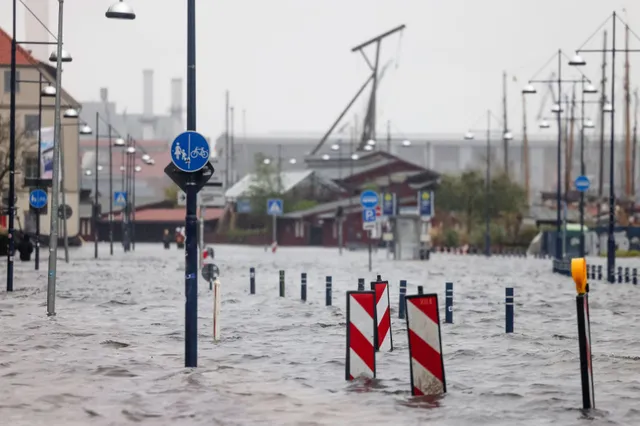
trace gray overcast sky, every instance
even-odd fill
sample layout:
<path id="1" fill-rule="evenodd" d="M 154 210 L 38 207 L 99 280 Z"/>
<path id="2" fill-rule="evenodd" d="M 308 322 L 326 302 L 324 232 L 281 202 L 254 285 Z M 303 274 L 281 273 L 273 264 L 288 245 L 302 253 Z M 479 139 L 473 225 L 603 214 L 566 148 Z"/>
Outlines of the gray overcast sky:
<path id="1" fill-rule="evenodd" d="M 392 36 L 383 43 L 383 61 L 397 59 L 383 80 L 379 97 L 379 130 L 387 119 L 393 121 L 393 132 L 412 133 L 464 132 L 468 127 L 485 127 L 479 118 L 488 107 L 500 115 L 501 71 L 517 76 L 519 83 L 509 82 L 509 125 L 518 134 L 521 124 L 520 90 L 524 83 L 561 47 L 571 55 L 616 9 L 624 19 L 623 7 L 627 9 L 627 22 L 640 35 L 640 4 L 627 0 L 209 0 L 197 1 L 198 130 L 214 137 L 224 130 L 224 91 L 229 88 L 236 111 L 246 110 L 246 132 L 324 132 L 365 79 L 369 70 L 360 56 L 350 52 L 351 47 L 402 23 L 408 25 L 402 37 Z M 136 21 L 111 21 L 103 14 L 113 0 L 66 0 L 64 43 L 75 59 L 65 66 L 63 84 L 78 100 L 97 100 L 100 86 L 109 87 L 111 99 L 130 112 L 142 110 L 142 69 L 155 69 L 155 112 L 169 111 L 170 78 L 186 76 L 186 0 L 128 0 L 137 13 Z M 590 64 L 585 70 L 589 77 L 599 82 L 601 54 L 584 54 Z M 11 1 L 3 0 L 0 6 L 0 25 L 10 32 Z M 632 88 L 640 84 L 640 54 L 632 54 Z M 541 94 L 528 104 L 531 131 L 538 132 L 534 120 Z M 51 1 L 49 27 L 56 33 L 57 0 L 39 0 Z M 600 48 L 603 40 L 599 33 L 587 47 Z M 618 88 L 622 88 L 622 60 L 617 65 Z M 24 8 L 19 4 L 19 26 L 23 25 Z M 631 47 L 640 49 L 640 41 L 632 36 Z M 236 133 L 242 133 L 239 111 L 236 122 Z M 622 27 L 617 38 L 622 49 L 624 41 Z M 550 66 L 540 76 L 547 77 L 554 67 Z M 362 115 L 363 101 L 355 109 Z M 617 100 L 622 100 L 622 90 L 617 91 Z"/>

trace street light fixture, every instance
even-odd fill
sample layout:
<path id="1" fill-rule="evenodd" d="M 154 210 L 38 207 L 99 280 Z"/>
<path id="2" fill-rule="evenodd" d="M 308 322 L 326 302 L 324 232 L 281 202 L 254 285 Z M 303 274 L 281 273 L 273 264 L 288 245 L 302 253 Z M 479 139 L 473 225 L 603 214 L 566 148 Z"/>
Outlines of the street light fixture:
<path id="1" fill-rule="evenodd" d="M 358 154 L 355 153 L 351 155 L 351 159 L 354 160 L 358 160 L 359 158 Z"/>
<path id="2" fill-rule="evenodd" d="M 331 150 L 336 151 L 338 151 L 340 149 L 340 145 L 336 143 L 331 146 Z"/>
<path id="3" fill-rule="evenodd" d="M 105 14 L 107 18 L 128 20 L 132 20 L 136 18 L 136 16 L 131 6 L 121 0 L 111 5 Z"/>
<path id="4" fill-rule="evenodd" d="M 150 159 L 144 162 L 148 165 L 153 165 L 155 164 L 155 160 L 150 158 Z"/>
<path id="5" fill-rule="evenodd" d="M 120 137 L 115 139 L 114 144 L 116 146 L 121 147 L 125 145 L 125 140 L 122 138 Z"/>
<path id="6" fill-rule="evenodd" d="M 91 127 L 85 124 L 81 127 L 79 132 L 80 132 L 81 135 L 88 135 L 92 134 L 93 131 Z"/>
<path id="7" fill-rule="evenodd" d="M 148 154 L 143 154 L 141 158 L 144 162 L 148 162 L 151 158 Z"/>
<path id="8" fill-rule="evenodd" d="M 142 168 L 141 166 L 137 165 L 135 167 L 135 172 L 141 172 Z"/>
<path id="9" fill-rule="evenodd" d="M 136 150 L 136 148 L 132 146 L 128 146 L 126 150 L 127 154 L 135 154 Z"/>
<path id="10" fill-rule="evenodd" d="M 466 140 L 473 140 L 475 136 L 474 135 L 472 132 L 468 131 L 469 132 L 465 133 L 464 138 Z"/>
<path id="11" fill-rule="evenodd" d="M 402 146 L 406 147 L 411 146 L 411 141 L 407 139 L 406 139 L 402 141 Z"/>
<path id="12" fill-rule="evenodd" d="M 322 157 L 322 159 L 326 161 L 330 159 L 330 156 L 328 154 L 324 154 Z"/>
<path id="13" fill-rule="evenodd" d="M 368 144 L 364 147 L 364 150 L 368 151 L 372 151 L 373 150 L 373 146 Z"/>
<path id="14" fill-rule="evenodd" d="M 297 160 L 295 158 L 291 158 L 289 161 L 289 163 L 293 165 L 297 163 Z"/>
<path id="15" fill-rule="evenodd" d="M 503 139 L 508 141 L 513 140 L 513 136 L 511 132 L 505 132 L 503 136 Z"/>
<path id="16" fill-rule="evenodd" d="M 77 110 L 73 108 L 70 108 L 66 109 L 63 115 L 64 118 L 78 118 L 79 114 Z"/>
<path id="17" fill-rule="evenodd" d="M 371 139 L 367 141 L 367 145 L 372 146 L 374 146 L 376 143 L 376 141 L 372 139 Z"/>
<path id="18" fill-rule="evenodd" d="M 550 123 L 548 121 L 544 120 L 542 120 L 539 125 L 539 128 L 544 129 L 546 129 L 550 128 Z"/>
<path id="19" fill-rule="evenodd" d="M 576 53 L 573 57 L 569 62 L 569 65 L 574 66 L 585 66 L 586 64 L 586 62 L 580 55 Z"/>
<path id="20" fill-rule="evenodd" d="M 587 119 L 584 124 L 584 128 L 587 129 L 591 129 L 595 128 L 595 125 L 591 119 Z"/>
<path id="21" fill-rule="evenodd" d="M 56 93 L 56 91 L 55 87 L 51 85 L 48 85 L 42 89 L 41 94 L 42 97 L 55 97 Z"/>
<path id="22" fill-rule="evenodd" d="M 611 103 L 607 101 L 604 105 L 603 108 L 603 112 L 608 113 L 612 113 L 613 111 L 613 107 Z"/>
<path id="23" fill-rule="evenodd" d="M 563 110 L 559 104 L 557 103 L 553 105 L 551 109 L 551 112 L 556 113 L 562 113 L 563 111 Z"/>
<path id="24" fill-rule="evenodd" d="M 263 164 L 268 165 L 271 163 L 271 159 L 270 158 L 266 158 L 263 160 Z"/>
<path id="25" fill-rule="evenodd" d="M 535 94 L 538 92 L 532 84 L 528 84 L 527 87 L 526 85 L 522 91 L 523 94 Z"/>
<path id="26" fill-rule="evenodd" d="M 61 52 L 61 62 L 68 63 L 68 62 L 72 62 L 72 57 L 67 51 L 63 50 Z M 49 62 L 57 62 L 58 56 L 57 58 L 57 53 L 58 52 L 54 51 L 50 54 L 49 58 Z"/>
<path id="27" fill-rule="evenodd" d="M 583 93 L 588 94 L 594 94 L 598 93 L 598 91 L 596 87 L 591 84 L 588 84 L 583 91 Z"/>

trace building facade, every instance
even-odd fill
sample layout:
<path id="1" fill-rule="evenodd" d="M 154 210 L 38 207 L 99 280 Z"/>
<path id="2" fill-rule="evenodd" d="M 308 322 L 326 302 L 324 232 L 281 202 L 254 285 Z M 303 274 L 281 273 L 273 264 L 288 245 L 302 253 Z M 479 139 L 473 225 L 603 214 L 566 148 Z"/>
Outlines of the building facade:
<path id="1" fill-rule="evenodd" d="M 44 133 L 51 134 L 54 124 L 54 97 L 41 97 L 41 88 L 48 84 L 55 85 L 56 72 L 55 68 L 37 60 L 26 50 L 18 46 L 16 65 L 17 69 L 16 80 L 16 190 L 17 200 L 16 227 L 28 232 L 35 232 L 36 215 L 29 208 L 29 187 L 25 186 L 25 179 L 36 179 L 43 173 L 42 164 L 38 164 L 37 157 L 39 128 L 44 139 Z M 80 105 L 70 94 L 63 90 L 61 94 L 61 178 L 65 204 L 71 207 L 72 214 L 66 222 L 67 234 L 71 237 L 79 234 L 80 166 L 78 161 L 79 129 L 80 121 L 76 118 L 63 118 L 64 111 L 70 108 L 78 110 Z M 4 127 L 0 139 L 0 171 L 3 175 L 0 185 L 4 203 L 8 194 L 8 174 L 10 95 L 10 67 L 11 37 L 0 28 L 0 73 L 3 77 L 0 81 L 0 119 Z M 47 213 L 40 216 L 40 229 L 42 235 L 50 235 L 50 208 Z M 63 221 L 60 221 L 59 235 L 62 235 Z M 49 199 L 52 188 L 48 188 Z"/>

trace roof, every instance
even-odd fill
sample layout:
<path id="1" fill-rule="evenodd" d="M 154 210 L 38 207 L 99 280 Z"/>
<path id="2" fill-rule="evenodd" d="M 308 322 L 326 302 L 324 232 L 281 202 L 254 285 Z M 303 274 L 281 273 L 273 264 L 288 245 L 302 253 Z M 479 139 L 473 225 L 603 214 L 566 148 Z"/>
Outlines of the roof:
<path id="1" fill-rule="evenodd" d="M 185 222 L 185 207 L 181 208 L 165 208 L 141 210 L 135 212 L 135 217 L 136 222 Z M 216 220 L 221 218 L 225 209 L 207 208 L 205 214 L 205 221 Z M 118 221 L 121 220 L 121 213 L 114 215 L 114 221 Z"/>
<path id="2" fill-rule="evenodd" d="M 281 172 L 282 193 L 286 193 L 293 189 L 309 177 L 313 175 L 321 180 L 324 185 L 340 190 L 342 189 L 336 184 L 328 180 L 317 174 L 315 170 L 303 170 L 299 171 L 287 171 Z M 225 195 L 227 199 L 235 199 L 247 195 L 256 178 L 256 174 L 252 173 L 246 175 L 239 181 L 226 191 Z"/>
<path id="3" fill-rule="evenodd" d="M 11 47 L 12 37 L 0 27 L 0 66 L 10 66 L 11 62 Z M 16 65 L 26 66 L 38 64 L 38 62 L 28 51 L 21 46 L 17 44 L 16 59 Z"/>

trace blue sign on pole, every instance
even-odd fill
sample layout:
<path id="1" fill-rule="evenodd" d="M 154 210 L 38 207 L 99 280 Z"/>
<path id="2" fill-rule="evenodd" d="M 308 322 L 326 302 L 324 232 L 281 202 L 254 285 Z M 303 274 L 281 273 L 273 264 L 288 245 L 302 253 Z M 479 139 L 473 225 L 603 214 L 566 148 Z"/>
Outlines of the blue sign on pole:
<path id="1" fill-rule="evenodd" d="M 378 195 L 375 191 L 369 190 L 365 190 L 367 191 L 362 192 L 360 197 L 360 201 L 361 205 L 364 209 L 374 209 L 378 204 Z"/>
<path id="2" fill-rule="evenodd" d="M 587 176 L 582 175 L 575 178 L 574 184 L 577 190 L 581 192 L 584 192 L 588 190 L 590 186 L 590 182 Z"/>
<path id="3" fill-rule="evenodd" d="M 186 131 L 175 138 L 171 145 L 171 151 L 170 153 L 173 164 L 180 170 L 184 172 L 192 173 L 202 169 L 208 163 L 210 155 L 210 149 L 209 144 L 205 138 L 200 134 L 194 131 Z"/>
<path id="4" fill-rule="evenodd" d="M 424 218 L 429 218 L 433 217 L 434 210 L 434 196 L 433 192 L 429 191 L 418 191 L 418 199 L 417 201 L 418 205 L 419 215 Z"/>
<path id="5" fill-rule="evenodd" d="M 251 200 L 247 199 L 238 199 L 236 202 L 236 207 L 237 213 L 251 213 Z"/>
<path id="6" fill-rule="evenodd" d="M 384 216 L 396 216 L 396 199 L 395 194 L 391 193 L 382 193 L 382 199 L 381 214 Z"/>
<path id="7" fill-rule="evenodd" d="M 117 191 L 118 192 L 114 192 L 114 204 L 117 206 L 126 206 L 127 204 L 127 192 Z"/>
<path id="8" fill-rule="evenodd" d="M 32 207 L 38 209 L 45 207 L 47 204 L 48 199 L 46 190 L 40 189 L 35 189 L 30 192 L 29 202 Z"/>
<path id="9" fill-rule="evenodd" d="M 281 199 L 268 199 L 267 202 L 267 214 L 270 215 L 275 216 L 279 216 L 283 214 L 283 200 Z"/>

